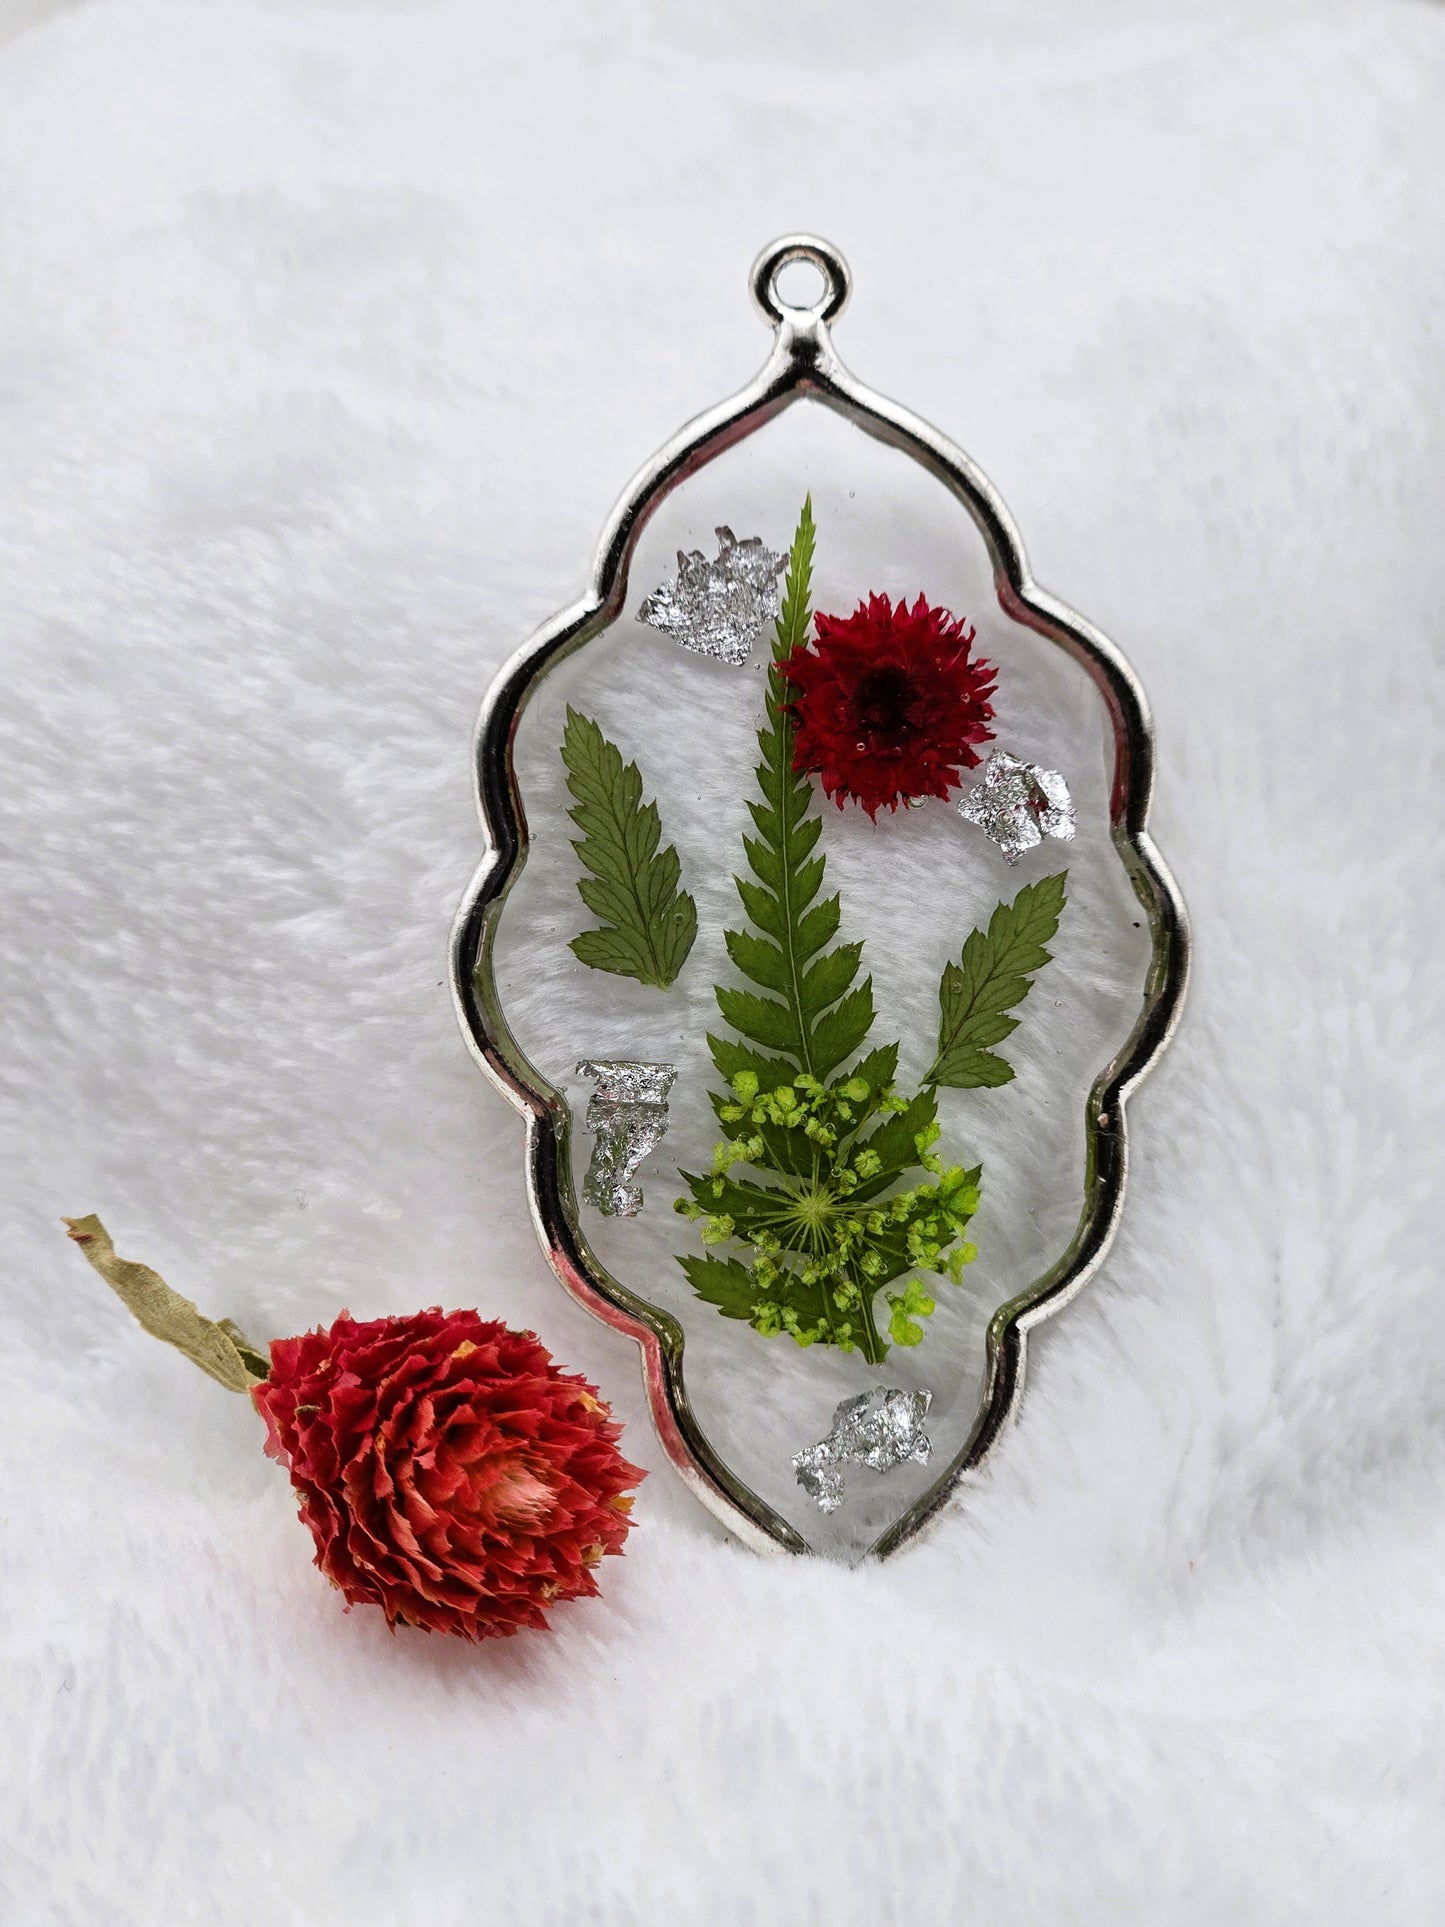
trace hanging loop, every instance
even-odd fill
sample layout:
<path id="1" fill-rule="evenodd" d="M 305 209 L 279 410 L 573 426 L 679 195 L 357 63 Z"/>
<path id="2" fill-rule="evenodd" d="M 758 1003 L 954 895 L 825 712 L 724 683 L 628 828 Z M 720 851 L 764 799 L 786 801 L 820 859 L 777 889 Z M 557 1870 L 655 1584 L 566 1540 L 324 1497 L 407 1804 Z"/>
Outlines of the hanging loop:
<path id="1" fill-rule="evenodd" d="M 832 322 L 845 308 L 851 292 L 852 276 L 845 258 L 833 244 L 817 236 L 796 233 L 773 242 L 760 253 L 751 269 L 750 288 L 755 305 L 771 324 L 778 327 L 786 320 L 797 326 Z M 801 306 L 784 300 L 778 290 L 778 278 L 785 267 L 802 261 L 818 269 L 824 284 L 822 295 L 812 305 Z"/>

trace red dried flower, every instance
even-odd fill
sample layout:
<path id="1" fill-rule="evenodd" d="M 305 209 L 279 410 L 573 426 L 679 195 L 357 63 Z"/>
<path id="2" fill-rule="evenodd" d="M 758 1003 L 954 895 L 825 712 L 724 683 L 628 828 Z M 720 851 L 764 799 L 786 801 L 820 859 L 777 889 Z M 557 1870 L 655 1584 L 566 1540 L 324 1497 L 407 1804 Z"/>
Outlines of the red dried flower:
<path id="1" fill-rule="evenodd" d="M 995 670 L 989 662 L 969 656 L 976 632 L 919 595 L 912 608 L 874 593 L 848 618 L 817 614 L 815 642 L 795 648 L 780 667 L 797 693 L 788 707 L 795 721 L 794 768 L 818 772 L 825 790 L 839 804 L 854 799 L 874 818 L 879 808 L 926 795 L 946 798 L 963 770 L 978 765 L 977 745 L 990 741 Z"/>
<path id="2" fill-rule="evenodd" d="M 316 1563 L 351 1602 L 381 1604 L 391 1627 L 406 1623 L 477 1640 L 547 1626 L 544 1606 L 598 1592 L 592 1569 L 605 1553 L 620 1553 L 629 1528 L 627 1492 L 645 1475 L 616 1450 L 620 1430 L 585 1379 L 561 1372 L 536 1338 L 470 1312 L 433 1311 L 360 1323 L 343 1314 L 329 1329 L 271 1343 L 271 1373 L 251 1394 L 268 1424 L 267 1452 L 288 1464 L 303 1518 L 317 1543 Z"/>

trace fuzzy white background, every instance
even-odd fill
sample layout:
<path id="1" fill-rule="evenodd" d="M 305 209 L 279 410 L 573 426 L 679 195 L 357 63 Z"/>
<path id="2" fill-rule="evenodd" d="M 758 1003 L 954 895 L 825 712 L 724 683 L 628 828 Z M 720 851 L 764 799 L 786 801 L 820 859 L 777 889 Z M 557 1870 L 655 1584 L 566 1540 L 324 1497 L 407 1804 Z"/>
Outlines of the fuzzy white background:
<path id="1" fill-rule="evenodd" d="M 0 589 L 5 817 L 3 1495 L 0 1501 L 0 1919 L 38 1923 L 1427 1923 L 1445 1913 L 1440 1248 L 1440 650 L 1445 617 L 1445 9 L 1422 0 L 1109 0 L 885 6 L 733 0 L 506 6 L 475 0 L 96 0 L 66 9 L 0 5 Z M 805 224 L 841 243 L 858 279 L 839 345 L 864 379 L 918 407 L 978 455 L 1020 518 L 1038 577 L 1119 637 L 1153 695 L 1162 746 L 1156 828 L 1194 911 L 1199 958 L 1185 1030 L 1135 1110 L 1136 1173 L 1124 1232 L 1101 1282 L 1035 1345 L 1025 1414 L 981 1486 L 930 1541 L 881 1570 L 759 1560 L 735 1548 L 671 1478 L 647 1429 L 634 1350 L 570 1305 L 536 1251 L 523 1202 L 518 1125 L 464 1055 L 441 980 L 449 915 L 477 855 L 467 740 L 483 685 L 513 643 L 575 593 L 612 496 L 653 445 L 752 372 L 765 344 L 742 284 L 759 244 Z M 558 1615 L 559 1633 L 473 1650 L 340 1612 L 249 1410 L 137 1331 L 64 1239 L 59 1215 L 92 1209 L 132 1254 L 260 1335 L 446 1301 L 529 1324 L 613 1399 L 651 1476 L 603 1601 Z"/>

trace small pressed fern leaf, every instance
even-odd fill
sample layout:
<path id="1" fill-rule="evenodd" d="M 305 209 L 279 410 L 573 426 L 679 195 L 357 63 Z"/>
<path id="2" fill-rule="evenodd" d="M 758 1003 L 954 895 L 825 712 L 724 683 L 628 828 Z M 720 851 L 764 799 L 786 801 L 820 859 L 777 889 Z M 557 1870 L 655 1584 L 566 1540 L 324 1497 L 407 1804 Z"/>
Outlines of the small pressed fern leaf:
<path id="1" fill-rule="evenodd" d="M 1029 994 L 1032 975 L 1049 963 L 1052 954 L 1045 946 L 1054 938 L 1065 902 L 1066 871 L 1021 888 L 1012 903 L 1000 903 L 993 912 L 986 932 L 975 929 L 966 940 L 959 964 L 947 964 L 939 987 L 940 1019 L 938 1054 L 925 1080 L 929 1084 L 967 1088 L 999 1086 L 1012 1080 L 1014 1069 L 992 1048 L 1011 1034 L 1019 1020 L 1006 1014 Z"/>
<path id="2" fill-rule="evenodd" d="M 577 887 L 586 906 L 601 920 L 602 928 L 583 931 L 569 945 L 583 964 L 666 990 L 673 984 L 692 947 L 698 926 L 693 898 L 679 887 L 680 864 L 674 847 L 660 848 L 660 824 L 656 801 L 642 804 L 643 784 L 636 763 L 627 763 L 594 721 L 568 706 L 562 753 L 574 806 L 568 814 L 582 834 L 573 846 L 589 875 L 579 878 Z"/>

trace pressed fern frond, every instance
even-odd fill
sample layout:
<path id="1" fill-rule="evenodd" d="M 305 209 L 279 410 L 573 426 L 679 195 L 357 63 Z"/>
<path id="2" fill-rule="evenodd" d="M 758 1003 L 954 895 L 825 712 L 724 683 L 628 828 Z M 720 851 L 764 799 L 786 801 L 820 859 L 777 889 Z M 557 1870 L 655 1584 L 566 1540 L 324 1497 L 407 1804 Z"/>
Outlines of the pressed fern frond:
<path id="1" fill-rule="evenodd" d="M 697 922 L 693 897 L 679 888 L 680 863 L 672 845 L 660 850 L 660 823 L 656 801 L 642 804 L 642 781 L 636 763 L 627 763 L 595 722 L 568 706 L 562 753 L 574 806 L 568 814 L 583 834 L 573 845 L 588 874 L 577 881 L 585 905 L 603 922 L 600 929 L 584 931 L 571 941 L 570 948 L 586 965 L 666 990 L 674 982 L 695 941 Z"/>
<path id="2" fill-rule="evenodd" d="M 1016 1030 L 1019 1020 L 1006 1014 L 1028 997 L 1032 976 L 1052 959 L 1046 945 L 1054 938 L 1065 902 L 1066 872 L 1060 872 L 1023 887 L 1012 902 L 997 904 L 986 931 L 974 929 L 964 944 L 959 963 L 946 965 L 939 988 L 940 1018 L 938 1054 L 925 1082 L 959 1087 L 996 1087 L 1014 1079 L 1013 1067 L 992 1048 Z"/>

